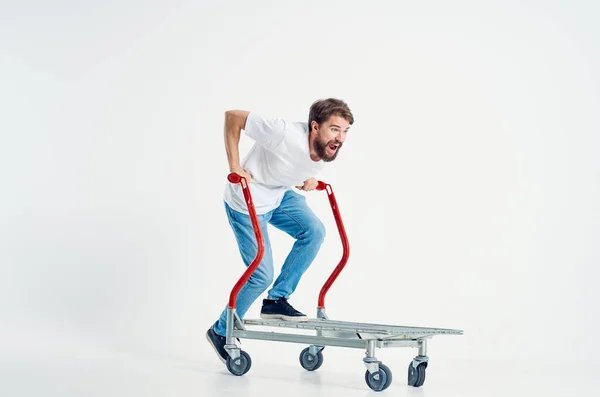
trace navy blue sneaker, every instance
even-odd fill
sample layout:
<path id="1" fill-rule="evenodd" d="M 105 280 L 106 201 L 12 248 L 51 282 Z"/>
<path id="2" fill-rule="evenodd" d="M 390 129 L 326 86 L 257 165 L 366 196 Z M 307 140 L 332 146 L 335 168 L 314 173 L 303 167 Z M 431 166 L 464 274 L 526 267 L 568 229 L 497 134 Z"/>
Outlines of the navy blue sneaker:
<path id="1" fill-rule="evenodd" d="M 226 337 L 218 335 L 212 326 L 206 333 L 206 337 L 209 342 L 217 354 L 220 360 L 225 364 L 226 364 L 227 357 L 230 357 L 224 347 L 226 343 Z"/>
<path id="2" fill-rule="evenodd" d="M 295 322 L 303 322 L 308 321 L 308 317 L 295 309 L 289 304 L 285 298 L 279 298 L 275 300 L 264 299 L 260 317 L 263 319 L 280 319 Z"/>

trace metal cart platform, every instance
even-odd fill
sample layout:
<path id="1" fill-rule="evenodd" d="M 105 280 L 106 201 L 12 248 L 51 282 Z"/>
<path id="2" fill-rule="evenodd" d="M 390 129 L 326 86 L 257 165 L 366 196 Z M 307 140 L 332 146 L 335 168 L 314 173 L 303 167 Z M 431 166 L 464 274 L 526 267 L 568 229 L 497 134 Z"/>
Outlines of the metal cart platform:
<path id="1" fill-rule="evenodd" d="M 251 359 L 249 354 L 239 348 L 235 342 L 236 338 L 297 343 L 309 345 L 300 354 L 299 360 L 302 367 L 309 371 L 317 370 L 323 363 L 323 349 L 328 346 L 365 349 L 364 363 L 366 367 L 365 380 L 368 386 L 375 391 L 385 390 L 392 382 L 392 371 L 375 357 L 375 348 L 398 347 L 412 347 L 418 349 L 418 354 L 408 366 L 408 385 L 416 387 L 423 386 L 429 359 L 427 355 L 427 340 L 437 335 L 463 335 L 462 330 L 363 323 L 329 320 L 325 310 L 325 297 L 329 289 L 347 263 L 349 256 L 349 244 L 333 190 L 329 184 L 319 181 L 317 190 L 326 190 L 343 245 L 343 257 L 323 286 L 319 294 L 316 318 L 303 322 L 294 322 L 281 320 L 247 319 L 241 320 L 236 313 L 236 298 L 241 289 L 261 262 L 264 252 L 263 238 L 248 184 L 245 178 L 233 172 L 228 177 L 229 182 L 241 185 L 253 227 L 258 247 L 256 257 L 237 282 L 231 292 L 227 312 L 226 350 L 229 355 L 226 362 L 228 370 L 234 375 L 241 376 L 248 372 L 251 366 Z M 250 327 L 264 327 L 296 330 L 294 332 L 282 332 L 251 330 Z M 298 333 L 297 330 L 311 331 L 311 334 Z"/>

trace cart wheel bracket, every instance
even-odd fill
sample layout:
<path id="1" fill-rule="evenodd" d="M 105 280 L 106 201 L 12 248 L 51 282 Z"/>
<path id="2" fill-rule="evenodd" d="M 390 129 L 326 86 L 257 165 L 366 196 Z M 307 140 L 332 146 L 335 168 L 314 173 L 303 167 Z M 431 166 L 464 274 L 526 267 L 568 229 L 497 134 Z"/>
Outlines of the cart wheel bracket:
<path id="1" fill-rule="evenodd" d="M 417 356 L 413 359 L 412 364 L 414 368 L 416 368 L 422 363 L 424 364 L 425 368 L 428 366 L 429 357 L 427 356 Z"/>
<path id="2" fill-rule="evenodd" d="M 325 348 L 324 346 L 320 346 L 310 345 L 309 348 L 309 353 L 314 356 L 315 356 Z"/>
<path id="3" fill-rule="evenodd" d="M 235 360 L 240 357 L 240 350 L 241 350 L 238 346 L 234 344 L 230 345 L 226 344 L 224 347 L 227 352 L 232 360 Z"/>
<path id="4" fill-rule="evenodd" d="M 368 372 L 372 374 L 379 372 L 379 366 L 382 362 L 373 357 L 371 358 L 366 356 L 363 360 Z"/>

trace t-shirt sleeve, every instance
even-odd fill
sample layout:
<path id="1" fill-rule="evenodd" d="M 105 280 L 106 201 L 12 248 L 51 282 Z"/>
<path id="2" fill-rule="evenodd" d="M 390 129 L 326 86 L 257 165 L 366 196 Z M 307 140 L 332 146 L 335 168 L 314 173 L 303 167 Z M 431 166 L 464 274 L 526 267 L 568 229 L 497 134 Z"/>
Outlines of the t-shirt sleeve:
<path id="1" fill-rule="evenodd" d="M 286 127 L 286 123 L 284 120 L 275 118 L 268 118 L 257 113 L 250 112 L 247 118 L 245 128 L 245 133 L 259 144 L 269 150 L 275 150 L 280 145 L 284 138 Z"/>

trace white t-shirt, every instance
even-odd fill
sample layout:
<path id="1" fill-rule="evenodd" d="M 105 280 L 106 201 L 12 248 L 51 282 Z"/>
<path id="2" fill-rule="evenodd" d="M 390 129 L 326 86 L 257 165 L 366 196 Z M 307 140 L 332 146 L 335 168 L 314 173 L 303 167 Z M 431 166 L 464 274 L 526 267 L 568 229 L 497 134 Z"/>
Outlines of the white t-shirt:
<path id="1" fill-rule="evenodd" d="M 241 166 L 253 176 L 254 182 L 249 185 L 250 190 L 257 214 L 264 214 L 278 207 L 286 191 L 296 186 L 303 185 L 304 181 L 312 177 L 316 177 L 317 173 L 323 169 L 326 163 L 321 160 L 316 162 L 311 159 L 308 138 L 308 122 L 292 122 L 281 119 L 269 118 L 250 112 L 246 122 L 245 133 L 256 142 L 248 154 L 242 161 Z M 227 182 L 224 194 L 224 200 L 233 210 L 248 214 L 247 208 L 240 185 Z"/>

